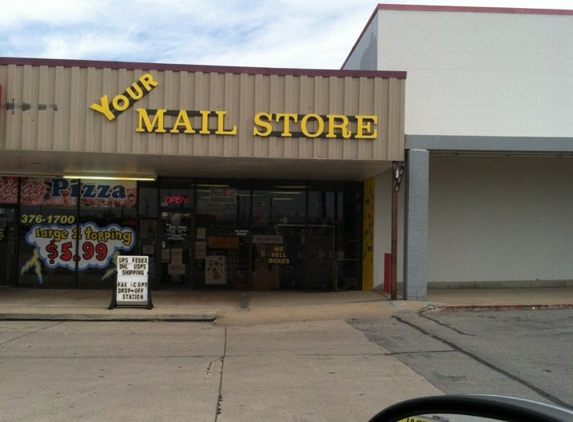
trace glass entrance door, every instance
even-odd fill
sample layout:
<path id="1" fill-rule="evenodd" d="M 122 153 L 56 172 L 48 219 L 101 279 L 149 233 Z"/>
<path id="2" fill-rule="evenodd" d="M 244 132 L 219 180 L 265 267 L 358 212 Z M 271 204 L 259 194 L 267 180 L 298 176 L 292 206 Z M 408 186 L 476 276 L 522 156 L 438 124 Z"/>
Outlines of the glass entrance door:
<path id="1" fill-rule="evenodd" d="M 16 262 L 15 248 L 16 242 L 16 233 L 15 210 L 10 208 L 0 208 L 0 285 L 9 285 L 16 284 L 16 278 L 15 274 Z"/>
<path id="2" fill-rule="evenodd" d="M 160 281 L 162 287 L 191 287 L 192 276 L 190 263 L 192 250 L 191 246 L 192 238 L 192 214 L 189 212 L 165 211 L 161 213 L 161 250 L 160 254 L 161 264 L 161 272 Z"/>
<path id="3" fill-rule="evenodd" d="M 196 288 L 217 289 L 247 289 L 249 278 L 249 265 L 251 261 L 250 222 L 251 194 L 248 181 L 215 180 L 198 182 L 197 188 L 196 240 L 195 247 L 195 284 Z"/>

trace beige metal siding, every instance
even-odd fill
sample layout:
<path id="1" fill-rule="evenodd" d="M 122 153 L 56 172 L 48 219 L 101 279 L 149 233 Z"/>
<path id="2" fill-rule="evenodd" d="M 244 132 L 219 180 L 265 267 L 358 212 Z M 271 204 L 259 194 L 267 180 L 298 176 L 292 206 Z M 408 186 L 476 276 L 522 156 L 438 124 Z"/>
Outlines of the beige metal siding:
<path id="1" fill-rule="evenodd" d="M 6 110 L 0 121 L 6 132 L 1 146 L 6 149 L 68 152 L 140 154 L 206 157 L 245 157 L 284 159 L 372 160 L 404 160 L 404 79 L 373 77 L 302 76 L 295 75 L 189 72 L 183 71 L 82 68 L 78 67 L 15 65 L 0 65 L 0 82 L 3 86 L 3 97 L 10 108 L 13 100 L 14 109 Z M 258 112 L 303 114 L 378 115 L 378 139 L 372 140 L 308 138 L 262 137 L 253 135 L 254 117 Z M 233 136 L 136 132 L 139 108 L 150 109 L 226 111 L 225 128 L 237 127 L 237 134 Z M 110 102 L 146 73 L 150 73 L 159 85 L 112 121 L 89 107 L 98 102 L 106 94 Z M 176 118 L 165 117 L 165 127 L 171 127 Z M 191 120 L 194 128 L 201 121 L 198 117 Z"/>

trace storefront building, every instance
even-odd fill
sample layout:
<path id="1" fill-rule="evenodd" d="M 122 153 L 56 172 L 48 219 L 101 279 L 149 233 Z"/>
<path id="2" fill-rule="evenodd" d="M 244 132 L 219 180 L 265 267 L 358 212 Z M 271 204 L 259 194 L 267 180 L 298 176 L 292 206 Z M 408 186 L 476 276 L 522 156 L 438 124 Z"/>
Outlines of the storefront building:
<path id="1" fill-rule="evenodd" d="M 373 288 L 375 252 L 373 194 L 369 188 L 372 180 L 404 160 L 405 72 L 296 70 L 0 58 L 0 285 L 22 287 L 69 288 L 109 288 L 113 283 L 119 255 L 147 255 L 151 261 L 150 280 L 154 288 L 285 290 L 337 290 Z M 390 207 L 388 190 L 384 207 Z"/>
<path id="2" fill-rule="evenodd" d="M 573 10 L 548 10 L 379 4 L 343 66 L 344 70 L 370 70 L 396 68 L 408 71 L 405 130 L 406 142 L 405 188 L 401 191 L 404 215 L 399 242 L 401 250 L 398 279 L 404 286 L 404 296 L 409 299 L 425 299 L 428 288 L 524 287 L 573 286 L 573 77 Z M 390 221 L 381 214 L 383 208 L 377 207 L 375 239 L 379 239 Z M 375 179 L 376 193 L 387 190 L 387 178 L 383 174 Z M 375 261 L 375 276 L 382 273 L 379 261 Z"/>

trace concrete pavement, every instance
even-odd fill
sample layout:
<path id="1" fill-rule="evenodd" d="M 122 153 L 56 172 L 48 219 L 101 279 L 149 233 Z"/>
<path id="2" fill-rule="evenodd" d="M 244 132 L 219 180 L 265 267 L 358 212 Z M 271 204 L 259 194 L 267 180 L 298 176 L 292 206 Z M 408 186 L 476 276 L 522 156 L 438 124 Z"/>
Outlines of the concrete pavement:
<path id="1" fill-rule="evenodd" d="M 441 394 L 440 390 L 402 363 L 397 358 L 342 320 L 295 322 L 250 326 L 224 326 L 208 323 L 137 322 L 0 321 L 0 359 L 2 366 L 0 381 L 0 421 L 5 422 L 69 422 L 73 421 L 98 422 L 109 420 L 148 422 L 168 421 L 173 422 L 253 422 L 270 420 L 281 422 L 367 421 L 382 408 L 412 397 Z"/>
<path id="2" fill-rule="evenodd" d="M 152 291 L 155 308 L 119 308 L 108 310 L 112 292 L 103 290 L 0 289 L 0 320 L 24 321 L 5 324 L 0 336 L 2 367 L 0 382 L 0 413 L 7 422 L 25 421 L 82 420 L 89 422 L 115 418 L 128 421 L 261 421 L 271 418 L 279 422 L 348 420 L 365 421 L 383 407 L 409 398 L 442 393 L 439 389 L 400 361 L 396 356 L 372 341 L 344 321 L 353 318 L 374 318 L 434 309 L 455 309 L 459 307 L 573 307 L 573 288 L 501 290 L 432 290 L 425 302 L 393 301 L 378 292 L 248 292 Z M 209 321 L 205 324 L 191 324 L 143 322 L 77 323 L 73 320 L 106 321 Z"/>
<path id="3" fill-rule="evenodd" d="M 309 292 L 180 291 L 172 290 L 152 291 L 153 310 L 142 307 L 120 307 L 108 310 L 112 297 L 112 290 L 77 290 L 0 288 L 0 320 L 99 320 L 104 321 L 133 320 L 201 321 L 227 325 L 251 325 L 297 321 L 327 320 L 391 316 L 400 312 L 415 312 L 431 309 L 449 310 L 463 308 L 573 307 L 573 287 L 553 287 L 548 288 L 497 289 L 450 289 L 430 290 L 426 301 L 391 301 L 387 294 L 377 291 Z"/>

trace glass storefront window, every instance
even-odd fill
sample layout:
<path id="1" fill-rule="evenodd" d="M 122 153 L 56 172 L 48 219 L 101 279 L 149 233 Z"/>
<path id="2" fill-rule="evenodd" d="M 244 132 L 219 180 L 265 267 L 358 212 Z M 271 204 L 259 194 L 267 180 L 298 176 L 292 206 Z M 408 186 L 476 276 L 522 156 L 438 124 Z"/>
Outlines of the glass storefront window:
<path id="1" fill-rule="evenodd" d="M 13 208 L 6 205 L 0 204 L 0 282 L 7 286 L 16 282 L 14 276 L 17 272 L 15 258 L 16 254 L 15 247 L 17 244 L 17 229 L 16 210 Z"/>
<path id="2" fill-rule="evenodd" d="M 20 227 L 19 258 L 20 274 L 19 285 L 70 288 L 75 287 L 75 270 L 76 262 L 74 258 L 77 246 L 77 233 L 76 229 L 77 215 L 77 207 L 59 207 L 32 205 L 20 207 Z"/>
<path id="3" fill-rule="evenodd" d="M 193 286 L 193 270 L 192 265 L 194 221 L 195 215 L 195 192 L 192 180 L 184 179 L 163 179 L 160 184 L 159 194 L 160 216 L 160 223 L 158 227 L 160 244 L 158 251 L 159 269 L 160 273 L 159 280 L 163 287 L 184 287 L 188 288 Z M 147 221 L 147 229 L 153 231 L 152 221 Z M 151 239 L 152 235 L 147 237 Z"/>
<path id="4" fill-rule="evenodd" d="M 17 205 L 18 201 L 18 189 L 19 177 L 10 177 L 0 176 L 0 205 Z"/>
<path id="5" fill-rule="evenodd" d="M 141 183 L 138 190 L 135 182 L 121 181 L 72 180 L 57 178 L 21 178 L 19 182 L 19 204 L 14 205 L 18 227 L 18 285 L 40 285 L 65 288 L 111 288 L 115 279 L 116 258 L 121 254 L 143 254 L 150 258 L 149 279 L 155 288 L 169 287 L 271 290 L 336 290 L 361 288 L 362 184 L 350 182 L 319 182 L 213 179 L 161 179 L 155 183 Z"/>
<path id="6" fill-rule="evenodd" d="M 42 285 L 49 287 L 74 288 L 111 288 L 115 279 L 116 259 L 119 254 L 132 253 L 136 244 L 137 188 L 136 182 L 87 180 L 55 178 L 23 178 L 20 183 L 19 244 L 19 254 L 18 263 L 20 270 L 18 285 Z"/>
<path id="7" fill-rule="evenodd" d="M 307 194 L 306 183 L 282 181 L 278 181 L 264 185 L 259 185 L 253 192 L 253 232 L 254 260 L 252 280 L 252 288 L 256 290 L 277 289 L 303 289 L 305 285 L 304 270 L 306 239 Z"/>
<path id="8" fill-rule="evenodd" d="M 108 181 L 104 182 L 81 179 L 80 219 L 77 229 L 79 234 L 78 238 L 77 265 L 81 274 L 78 285 L 81 288 L 111 288 L 115 279 L 115 273 L 117 265 L 117 257 L 122 254 L 127 255 L 136 253 L 137 182 L 125 181 Z"/>
<path id="9" fill-rule="evenodd" d="M 361 262 L 359 262 L 361 247 L 361 232 L 362 198 L 362 183 L 341 183 L 313 182 L 309 187 L 308 241 L 310 246 L 307 250 L 307 288 L 319 288 L 330 285 L 338 290 L 343 290 L 359 288 Z"/>
<path id="10" fill-rule="evenodd" d="M 168 285 L 188 286 L 191 282 L 191 270 L 190 265 L 192 250 L 192 241 L 193 217 L 191 212 L 175 211 L 161 211 L 161 231 L 162 235 L 161 246 L 161 280 L 164 285 Z"/>
<path id="11" fill-rule="evenodd" d="M 330 186 L 325 184 L 319 185 L 310 185 L 309 192 L 308 223 L 307 230 L 308 246 L 306 252 L 306 287 L 309 289 L 335 289 L 335 273 L 336 269 L 335 252 L 335 237 L 336 233 L 335 218 L 336 211 L 335 198 L 338 192 L 334 191 L 334 186 Z"/>
<path id="12" fill-rule="evenodd" d="M 139 216 L 142 218 L 149 219 L 157 218 L 158 208 L 158 192 L 157 187 L 155 183 L 141 183 L 139 187 L 138 194 L 137 203 L 138 201 Z"/>
<path id="13" fill-rule="evenodd" d="M 362 226 L 363 204 L 363 189 L 361 183 L 349 183 L 344 185 L 337 195 L 336 215 L 335 219 L 336 233 L 337 276 L 338 290 L 356 289 L 361 288 L 362 271 Z"/>
<path id="14" fill-rule="evenodd" d="M 77 242 L 78 238 L 77 223 L 78 192 L 77 183 L 59 178 L 22 178 L 20 186 L 19 242 L 18 249 L 19 276 L 18 285 L 23 286 L 38 286 L 66 288 L 75 288 L 77 257 Z"/>
<path id="15" fill-rule="evenodd" d="M 162 178 L 159 184 L 159 208 L 163 210 L 169 209 L 170 210 L 190 210 L 195 208 L 195 192 L 193 180 L 180 178 Z"/>
<path id="16" fill-rule="evenodd" d="M 138 244 L 138 254 L 147 256 L 149 265 L 148 274 L 148 279 L 152 287 L 157 287 L 156 275 L 157 255 L 161 252 L 157 246 L 158 232 L 157 221 L 159 209 L 158 186 L 156 182 L 140 182 L 138 192 L 139 228 L 137 232 Z"/>
<path id="17" fill-rule="evenodd" d="M 278 224 L 291 224 L 304 225 L 306 218 L 306 185 L 303 183 L 294 184 L 286 182 L 277 182 L 265 188 L 257 188 L 253 190 L 253 230 L 259 234 L 276 234 Z"/>

